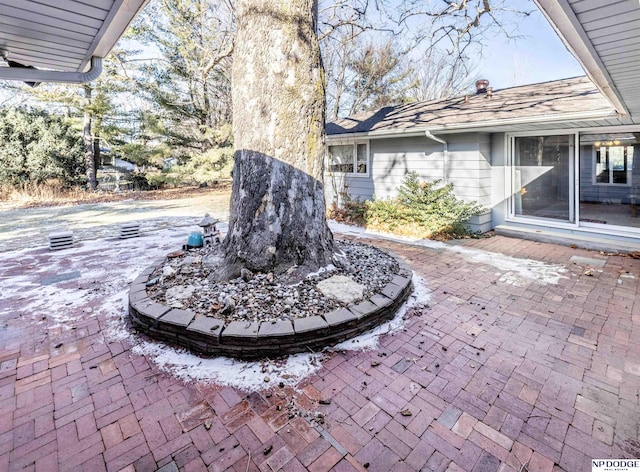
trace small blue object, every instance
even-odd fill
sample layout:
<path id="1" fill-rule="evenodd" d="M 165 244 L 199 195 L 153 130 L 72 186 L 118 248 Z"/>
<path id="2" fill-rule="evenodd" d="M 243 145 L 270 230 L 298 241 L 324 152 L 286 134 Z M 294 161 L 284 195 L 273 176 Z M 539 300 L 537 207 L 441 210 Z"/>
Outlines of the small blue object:
<path id="1" fill-rule="evenodd" d="M 187 240 L 187 245 L 186 243 L 187 248 L 193 248 L 202 247 L 204 243 L 204 241 L 202 233 L 198 232 L 194 232 L 190 233 Z"/>

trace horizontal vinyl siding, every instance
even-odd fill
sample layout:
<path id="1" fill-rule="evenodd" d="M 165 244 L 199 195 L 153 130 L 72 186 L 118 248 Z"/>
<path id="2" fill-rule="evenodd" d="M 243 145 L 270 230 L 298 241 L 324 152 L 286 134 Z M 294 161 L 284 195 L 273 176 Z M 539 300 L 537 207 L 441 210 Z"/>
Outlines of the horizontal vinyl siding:
<path id="1" fill-rule="evenodd" d="M 398 188 L 402 183 L 407 173 L 415 171 L 421 179 L 434 180 L 442 178 L 442 145 L 424 137 L 412 137 L 408 138 L 399 138 L 376 140 L 371 140 L 372 168 L 375 198 L 388 198 L 396 196 Z"/>
<path id="2" fill-rule="evenodd" d="M 395 197 L 407 173 L 415 171 L 422 180 L 443 180 L 443 144 L 420 136 L 370 140 L 370 177 L 338 176 L 324 176 L 328 195 L 332 193 L 334 198 L 337 193 L 346 189 L 353 198 L 366 199 Z M 466 133 L 442 137 L 448 142 L 449 158 L 447 177 L 449 182 L 453 184 L 456 196 L 466 201 L 476 201 L 487 206 L 491 201 L 491 167 L 489 162 L 490 138 L 489 134 Z M 480 152 L 481 145 L 486 155 Z M 332 201 L 329 195 L 326 200 Z"/>

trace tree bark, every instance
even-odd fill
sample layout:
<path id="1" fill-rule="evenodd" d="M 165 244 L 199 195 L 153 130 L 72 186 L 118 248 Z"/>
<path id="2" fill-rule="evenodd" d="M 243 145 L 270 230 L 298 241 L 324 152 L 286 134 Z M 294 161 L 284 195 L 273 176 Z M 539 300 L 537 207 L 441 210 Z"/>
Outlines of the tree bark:
<path id="1" fill-rule="evenodd" d="M 84 102 L 83 131 L 84 153 L 87 182 L 87 186 L 89 190 L 96 190 L 98 185 L 97 178 L 97 166 L 94 153 L 94 144 L 92 136 L 92 115 L 90 109 L 92 94 L 92 89 L 90 85 L 84 85 Z"/>
<path id="2" fill-rule="evenodd" d="M 316 30 L 317 0 L 238 0 L 236 4 L 238 21 L 232 75 L 233 123 L 235 149 L 229 232 L 223 243 L 224 262 L 218 271 L 218 278 L 231 278 L 237 276 L 243 267 L 253 271 L 282 273 L 288 271 L 294 280 L 329 264 L 333 258 L 333 238 L 326 222 L 323 182 L 325 111 L 323 73 Z"/>

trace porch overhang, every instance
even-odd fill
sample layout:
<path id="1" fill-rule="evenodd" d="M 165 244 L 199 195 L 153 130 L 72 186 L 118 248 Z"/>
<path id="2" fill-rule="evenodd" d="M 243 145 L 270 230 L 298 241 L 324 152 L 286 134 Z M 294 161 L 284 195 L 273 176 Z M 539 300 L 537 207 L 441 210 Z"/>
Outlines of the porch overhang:
<path id="1" fill-rule="evenodd" d="M 589 77 L 620 114 L 629 116 L 634 123 L 640 123 L 640 89 L 637 85 L 637 78 L 640 73 L 640 2 L 636 0 L 626 0 L 607 5 L 598 0 L 535 0 L 540 9 L 547 18 L 569 50 L 577 59 Z"/>
<path id="2" fill-rule="evenodd" d="M 14 80 L 30 82 L 62 82 L 81 83 L 95 79 L 100 73 L 102 60 L 113 48 L 135 16 L 149 0 L 24 0 L 17 2 L 10 0 L 0 0 L 0 53 L 13 63 L 11 68 L 0 59 L 0 80 Z"/>

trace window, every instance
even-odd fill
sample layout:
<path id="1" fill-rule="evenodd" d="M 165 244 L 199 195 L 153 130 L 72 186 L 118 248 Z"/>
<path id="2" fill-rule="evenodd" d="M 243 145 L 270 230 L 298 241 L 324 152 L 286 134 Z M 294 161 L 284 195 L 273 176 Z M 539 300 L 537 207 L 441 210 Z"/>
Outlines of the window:
<path id="1" fill-rule="evenodd" d="M 328 171 L 338 173 L 368 174 L 368 143 L 355 143 L 347 145 L 332 145 L 328 146 L 329 161 L 328 164 Z"/>
<path id="2" fill-rule="evenodd" d="M 633 152 L 633 146 L 610 145 L 614 143 L 595 143 L 595 162 L 594 183 L 599 184 L 614 184 L 631 185 L 631 176 Z"/>

